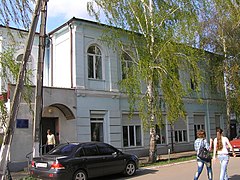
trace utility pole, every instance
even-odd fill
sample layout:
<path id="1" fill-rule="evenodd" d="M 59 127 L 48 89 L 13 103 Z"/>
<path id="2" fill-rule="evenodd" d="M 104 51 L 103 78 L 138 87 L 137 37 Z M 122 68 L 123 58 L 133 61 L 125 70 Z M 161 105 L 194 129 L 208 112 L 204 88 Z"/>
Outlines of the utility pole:
<path id="1" fill-rule="evenodd" d="M 37 0 L 32 20 L 32 23 L 29 32 L 27 42 L 24 53 L 16 85 L 10 110 L 10 115 L 9 120 L 4 138 L 1 149 L 0 154 L 0 179 L 3 180 L 5 176 L 6 172 L 6 169 L 8 161 L 10 149 L 14 132 L 15 124 L 18 110 L 21 99 L 21 97 L 23 90 L 24 86 L 25 74 L 27 62 L 31 53 L 32 47 L 37 26 L 38 22 L 41 5 L 42 0 Z"/>
<path id="2" fill-rule="evenodd" d="M 39 40 L 38 62 L 37 69 L 37 83 L 35 91 L 35 108 L 34 113 L 33 132 L 33 157 L 35 157 L 39 156 L 40 140 L 40 124 L 42 115 L 43 97 L 43 70 L 45 51 L 46 29 L 47 8 L 47 4 L 48 0 L 44 0 L 42 1 L 41 14 L 40 35 Z"/>

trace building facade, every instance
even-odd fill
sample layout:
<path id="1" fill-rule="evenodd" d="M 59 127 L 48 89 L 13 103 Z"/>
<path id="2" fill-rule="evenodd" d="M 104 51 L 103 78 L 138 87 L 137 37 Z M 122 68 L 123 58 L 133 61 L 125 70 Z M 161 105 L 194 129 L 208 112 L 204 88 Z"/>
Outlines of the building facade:
<path id="1" fill-rule="evenodd" d="M 137 111 L 134 114 L 130 121 L 128 117 L 129 113 L 129 107 L 126 95 L 122 94 L 119 89 L 118 84 L 123 75 L 122 70 L 122 66 L 119 55 L 112 49 L 101 41 L 104 30 L 107 26 L 93 22 L 75 18 L 73 18 L 69 21 L 48 34 L 48 40 L 44 65 L 43 106 L 41 124 L 41 145 L 46 144 L 46 131 L 50 128 L 55 135 L 58 143 L 62 143 L 68 141 L 101 141 L 109 143 L 123 151 L 133 153 L 139 156 L 144 156 L 148 155 L 149 143 L 149 132 L 144 130 L 142 122 Z M 195 96 L 184 99 L 185 108 L 187 113 L 187 120 L 179 119 L 172 128 L 165 117 L 164 126 L 160 128 L 156 126 L 156 131 L 158 136 L 157 145 L 158 154 L 166 153 L 174 147 L 174 152 L 193 150 L 193 143 L 196 137 L 196 130 L 205 128 L 208 138 L 216 136 L 215 127 L 226 128 L 226 117 L 224 96 L 221 92 L 212 94 L 207 85 L 203 85 L 201 89 L 201 104 Z M 32 149 L 32 134 L 33 116 L 30 112 L 29 104 L 23 100 L 19 109 L 18 117 L 16 121 L 16 126 L 11 153 L 11 161 L 16 162 L 26 161 L 26 154 L 31 153 Z M 37 56 L 37 47 L 34 46 L 32 53 L 34 68 L 36 68 Z M 32 93 L 34 98 L 34 88 L 35 81 L 33 81 Z M 41 154 L 45 152 L 44 147 L 40 149 Z M 34 99 L 33 97 L 30 105 L 34 106 Z M 12 85 L 11 92 L 15 89 Z M 16 55 L 22 54 L 17 51 Z"/>

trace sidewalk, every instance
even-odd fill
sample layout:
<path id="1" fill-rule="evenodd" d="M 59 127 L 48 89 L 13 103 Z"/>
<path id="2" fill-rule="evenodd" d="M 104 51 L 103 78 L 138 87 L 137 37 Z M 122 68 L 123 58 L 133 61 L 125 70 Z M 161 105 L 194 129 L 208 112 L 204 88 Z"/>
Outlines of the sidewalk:
<path id="1" fill-rule="evenodd" d="M 197 153 L 194 151 L 189 151 L 187 152 L 174 153 L 167 155 L 169 154 L 160 155 L 158 156 L 158 160 L 166 160 L 171 159 L 169 160 L 183 157 L 189 157 L 194 155 Z M 11 172 L 12 179 L 15 180 L 22 180 L 29 175 L 27 171 L 21 171 L 19 172 Z M 141 157 L 139 158 L 140 164 L 145 163 L 149 162 L 148 161 L 148 157 Z"/>

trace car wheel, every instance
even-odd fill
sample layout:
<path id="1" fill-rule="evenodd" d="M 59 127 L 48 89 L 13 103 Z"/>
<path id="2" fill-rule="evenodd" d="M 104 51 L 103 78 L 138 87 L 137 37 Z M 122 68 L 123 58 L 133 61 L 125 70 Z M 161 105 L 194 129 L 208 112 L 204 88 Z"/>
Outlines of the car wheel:
<path id="1" fill-rule="evenodd" d="M 126 176 L 132 176 L 136 171 L 136 166 L 134 162 L 130 161 L 131 162 L 128 162 L 125 168 L 124 173 Z"/>
<path id="2" fill-rule="evenodd" d="M 82 170 L 78 170 L 74 175 L 73 180 L 87 180 L 87 176 L 85 172 Z"/>

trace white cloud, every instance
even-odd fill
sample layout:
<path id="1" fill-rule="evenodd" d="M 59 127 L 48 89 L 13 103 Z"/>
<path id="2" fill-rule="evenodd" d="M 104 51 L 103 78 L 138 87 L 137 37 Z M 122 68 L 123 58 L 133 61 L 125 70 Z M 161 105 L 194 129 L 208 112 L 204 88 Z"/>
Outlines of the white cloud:
<path id="1" fill-rule="evenodd" d="M 94 19 L 90 17 L 87 11 L 87 2 L 92 1 L 90 0 L 49 0 L 48 3 L 48 17 L 53 18 L 57 17 L 61 17 L 65 19 L 62 20 L 68 20 L 72 18 L 73 17 L 84 19 Z"/>

